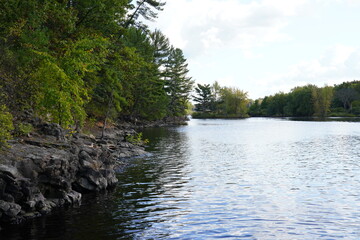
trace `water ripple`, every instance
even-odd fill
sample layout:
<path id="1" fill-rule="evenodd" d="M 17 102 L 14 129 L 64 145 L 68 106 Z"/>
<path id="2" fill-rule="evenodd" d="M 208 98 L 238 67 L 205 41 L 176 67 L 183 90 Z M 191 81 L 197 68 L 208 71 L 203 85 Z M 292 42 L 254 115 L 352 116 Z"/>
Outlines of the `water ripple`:
<path id="1" fill-rule="evenodd" d="M 148 149 L 153 154 L 140 158 L 134 159 L 131 165 L 119 174 L 119 186 L 115 192 L 90 198 L 78 209 L 49 217 L 45 223 L 34 224 L 28 227 L 30 234 L 21 234 L 29 239 L 193 239 L 360 239 L 360 123 L 334 122 L 304 122 L 268 119 L 249 119 L 232 121 L 218 120 L 192 120 L 188 126 L 176 128 L 164 128 L 150 129 L 143 135 L 152 141 Z M 43 229 L 51 229 L 54 234 L 46 233 Z M 23 239 L 14 237 L 6 239 Z M 62 227 L 56 227 L 60 222 Z"/>

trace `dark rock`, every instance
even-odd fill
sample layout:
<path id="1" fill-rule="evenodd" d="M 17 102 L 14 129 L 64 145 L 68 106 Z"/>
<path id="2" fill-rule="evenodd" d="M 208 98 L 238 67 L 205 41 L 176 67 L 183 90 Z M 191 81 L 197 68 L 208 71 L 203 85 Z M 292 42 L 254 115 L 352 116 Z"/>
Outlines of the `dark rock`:
<path id="1" fill-rule="evenodd" d="M 5 193 L 4 193 L 2 197 L 3 200 L 7 202 L 13 203 L 15 201 L 14 198 L 11 194 Z"/>
<path id="2" fill-rule="evenodd" d="M 21 176 L 17 168 L 15 167 L 3 165 L 1 163 L 0 168 L 0 172 L 1 172 L 6 175 L 11 179 L 14 181 L 14 180 L 16 177 L 20 177 Z"/>
<path id="3" fill-rule="evenodd" d="M 0 167 L 0 222 L 10 222 L 14 223 L 48 213 L 55 207 L 80 204 L 81 200 L 81 193 L 99 191 L 115 186 L 118 181 L 114 169 L 119 166 L 118 157 L 129 157 L 145 153 L 142 147 L 125 142 L 125 136 L 136 133 L 125 126 L 122 130 L 112 129 L 106 130 L 104 139 L 97 139 L 93 136 L 76 133 L 69 141 L 65 139 L 65 132 L 58 124 L 54 124 L 34 122 L 33 125 L 38 129 L 39 133 L 34 132 L 28 137 L 10 143 L 12 147 L 0 155 L 1 162 Z"/>
<path id="4" fill-rule="evenodd" d="M 28 212 L 34 210 L 35 210 L 36 202 L 37 201 L 32 200 L 31 201 L 27 201 L 23 206 L 26 211 Z"/>
<path id="5" fill-rule="evenodd" d="M 61 128 L 59 124 L 53 123 L 45 123 L 38 125 L 39 130 L 43 133 L 43 134 L 52 136 L 56 137 L 57 140 L 65 140 L 65 137 L 63 129 Z"/>
<path id="6" fill-rule="evenodd" d="M 74 145 L 72 145 L 70 149 L 70 152 L 75 155 L 79 154 L 79 150 L 80 151 L 78 146 Z"/>
<path id="7" fill-rule="evenodd" d="M 118 181 L 117 177 L 116 176 L 114 171 L 112 170 L 106 169 L 102 169 L 101 172 L 101 174 L 105 177 L 107 181 L 107 185 L 110 186 L 114 186 Z"/>
<path id="8" fill-rule="evenodd" d="M 10 208 L 10 204 L 7 202 L 3 200 L 0 200 L 0 211 L 5 212 L 9 210 Z"/>
<path id="9" fill-rule="evenodd" d="M 6 219 L 12 219 L 16 217 L 19 214 L 21 210 L 21 206 L 15 203 L 10 203 L 3 200 L 0 200 L 0 211 L 2 211 L 2 215 L 4 215 L 8 218 Z"/>
<path id="10" fill-rule="evenodd" d="M 34 218 L 42 216 L 41 215 L 40 213 L 35 211 L 36 212 L 28 212 L 23 215 L 24 218 L 26 219 L 30 219 Z"/>
<path id="11" fill-rule="evenodd" d="M 40 210 L 41 210 L 46 207 L 45 203 L 42 199 L 42 201 L 37 201 L 35 205 L 35 209 Z"/>
<path id="12" fill-rule="evenodd" d="M 90 155 L 91 157 L 95 157 L 95 159 L 98 155 L 98 149 L 96 149 L 93 147 L 85 146 L 81 148 L 80 151 L 84 151 Z"/>
<path id="13" fill-rule="evenodd" d="M 80 177 L 73 185 L 74 189 L 80 192 L 89 192 L 94 191 L 96 190 L 96 186 L 95 186 L 87 179 L 83 177 Z"/>
<path id="14" fill-rule="evenodd" d="M 5 179 L 4 181 L 1 177 L 0 180 L 0 200 L 5 192 L 6 184 Z"/>
<path id="15" fill-rule="evenodd" d="M 17 204 L 13 203 L 9 203 L 10 205 L 10 209 L 4 213 L 11 218 L 13 218 L 17 216 L 20 212 L 21 210 L 21 206 Z"/>
<path id="16" fill-rule="evenodd" d="M 92 160 L 92 158 L 89 154 L 89 153 L 83 150 L 82 149 L 79 153 L 79 160 L 83 162 L 84 161 L 86 161 L 91 162 Z"/>
<path id="17" fill-rule="evenodd" d="M 75 205 L 76 204 L 80 204 L 82 196 L 81 193 L 79 193 L 75 191 L 71 190 L 73 191 L 68 192 L 67 195 L 71 201 L 71 203 Z"/>
<path id="18" fill-rule="evenodd" d="M 22 161 L 18 164 L 18 168 L 19 170 L 25 178 L 29 178 L 35 180 L 38 176 L 38 174 L 37 174 L 40 170 L 39 166 L 37 165 L 32 161 Z"/>
<path id="19" fill-rule="evenodd" d="M 102 139 L 100 140 L 99 141 L 98 139 L 97 144 L 108 144 L 108 142 Z"/>

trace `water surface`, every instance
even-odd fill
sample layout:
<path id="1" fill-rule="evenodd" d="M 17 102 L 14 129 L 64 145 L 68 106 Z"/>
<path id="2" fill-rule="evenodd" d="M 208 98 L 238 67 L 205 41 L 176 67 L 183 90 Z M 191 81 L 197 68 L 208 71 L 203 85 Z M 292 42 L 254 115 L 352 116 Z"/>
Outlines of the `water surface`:
<path id="1" fill-rule="evenodd" d="M 13 228 L 12 231 L 0 232 L 0 239 L 178 239 L 360 239 L 360 123 L 346 122 L 325 122 L 293 121 L 278 119 L 252 118 L 244 120 L 192 120 L 188 126 L 169 128 L 149 129 L 143 133 L 151 142 L 149 148 L 150 156 L 131 160 L 131 164 L 123 172 L 118 174 L 120 184 L 114 192 L 85 199 L 82 207 L 66 211 L 61 211 L 46 217 Z"/>

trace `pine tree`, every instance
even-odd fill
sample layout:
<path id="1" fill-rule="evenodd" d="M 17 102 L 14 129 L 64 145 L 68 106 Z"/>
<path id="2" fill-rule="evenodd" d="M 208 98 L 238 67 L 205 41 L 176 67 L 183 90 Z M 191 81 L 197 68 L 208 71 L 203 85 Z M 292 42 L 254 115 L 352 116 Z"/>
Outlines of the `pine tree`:
<path id="1" fill-rule="evenodd" d="M 190 98 L 190 93 L 192 89 L 194 82 L 191 77 L 188 77 L 187 75 L 189 71 L 187 67 L 188 65 L 181 49 L 176 48 L 171 50 L 170 53 L 169 58 L 166 64 L 165 82 L 166 91 L 168 95 L 169 101 L 168 111 L 168 115 L 173 116 L 184 116 L 187 104 Z"/>
<path id="2" fill-rule="evenodd" d="M 133 73 L 128 79 L 132 79 L 126 83 L 125 89 L 129 90 L 131 93 L 130 101 L 126 113 L 134 118 L 140 117 L 148 119 L 159 119 L 165 116 L 167 102 L 164 87 L 164 82 L 160 76 L 159 66 L 156 64 L 155 57 L 155 49 L 151 43 L 148 33 L 140 29 L 130 28 L 124 36 L 123 41 L 125 45 L 134 50 L 132 54 L 129 56 L 131 60 Z"/>
<path id="3" fill-rule="evenodd" d="M 198 103 L 196 106 L 196 110 L 199 111 L 210 111 L 214 101 L 214 97 L 212 93 L 210 84 L 206 84 L 202 85 L 201 84 L 197 84 L 197 86 L 195 89 L 197 96 L 193 96 L 193 100 Z"/>
<path id="4" fill-rule="evenodd" d="M 162 11 L 165 4 L 165 3 L 160 1 L 154 0 L 137 0 L 135 4 L 130 4 L 129 8 L 133 10 L 133 11 L 125 22 L 125 28 L 127 28 L 132 25 L 138 26 L 138 27 L 142 28 L 145 26 L 139 21 L 138 21 L 140 16 L 147 20 L 153 21 L 157 16 L 157 11 Z"/>

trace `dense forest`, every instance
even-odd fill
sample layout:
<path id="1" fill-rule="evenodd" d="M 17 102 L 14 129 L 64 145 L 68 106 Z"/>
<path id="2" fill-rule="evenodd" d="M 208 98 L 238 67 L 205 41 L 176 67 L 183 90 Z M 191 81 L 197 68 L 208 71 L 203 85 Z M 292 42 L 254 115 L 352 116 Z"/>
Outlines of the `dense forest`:
<path id="1" fill-rule="evenodd" d="M 182 50 L 172 46 L 166 36 L 159 30 L 150 30 L 146 23 L 155 19 L 164 6 L 165 2 L 154 0 L 81 0 L 0 0 L 0 144 L 4 144 L 11 136 L 29 131 L 30 126 L 23 123 L 21 117 L 25 111 L 45 121 L 57 123 L 66 128 L 79 129 L 89 120 L 102 122 L 105 126 L 107 122 L 119 119 L 139 119 L 154 120 L 185 115 L 188 107 L 193 81 L 188 75 L 187 63 Z"/>
<path id="2" fill-rule="evenodd" d="M 251 106 L 249 108 L 249 114 L 252 116 L 271 116 L 282 117 L 286 116 L 293 117 L 328 117 L 347 116 L 352 117 L 360 115 L 360 81 L 355 80 L 350 82 L 344 82 L 338 85 L 319 87 L 310 84 L 305 86 L 293 88 L 289 93 L 280 92 L 271 96 L 267 96 L 262 99 L 258 99 L 252 102 Z"/>
<path id="3" fill-rule="evenodd" d="M 248 99 L 246 92 L 236 88 L 222 87 L 216 82 L 212 85 L 208 84 L 197 84 L 193 98 L 196 103 L 195 108 L 194 118 L 241 118 L 250 116 L 259 117 L 310 117 L 347 116 L 352 117 L 360 115 L 360 81 L 352 81 L 333 86 L 318 87 L 314 85 L 308 85 L 294 88 L 288 93 L 279 92 L 274 95 L 255 100 Z"/>

